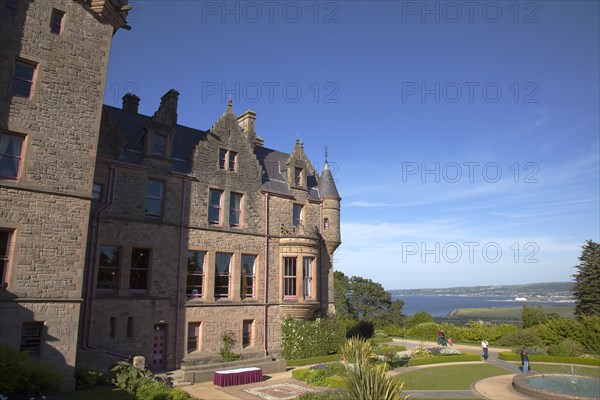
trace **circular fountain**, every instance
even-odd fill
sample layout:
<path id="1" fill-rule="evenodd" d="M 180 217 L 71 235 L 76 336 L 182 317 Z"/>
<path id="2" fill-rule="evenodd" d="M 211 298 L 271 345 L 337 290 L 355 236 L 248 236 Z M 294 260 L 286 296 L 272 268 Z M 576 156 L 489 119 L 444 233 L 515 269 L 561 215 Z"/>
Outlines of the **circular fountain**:
<path id="1" fill-rule="evenodd" d="M 557 373 L 537 374 L 522 374 L 516 375 L 513 379 L 513 386 L 516 391 L 534 398 L 545 399 L 600 399 L 600 379 L 589 376 Z"/>

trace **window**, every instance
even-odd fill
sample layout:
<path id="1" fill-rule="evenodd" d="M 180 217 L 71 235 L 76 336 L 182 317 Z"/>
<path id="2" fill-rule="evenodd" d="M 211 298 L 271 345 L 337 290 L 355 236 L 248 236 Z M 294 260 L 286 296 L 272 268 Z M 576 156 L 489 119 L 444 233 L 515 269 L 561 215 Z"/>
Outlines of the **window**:
<path id="1" fill-rule="evenodd" d="M 147 290 L 148 286 L 148 278 L 150 255 L 150 249 L 133 248 L 132 251 L 131 261 L 130 278 L 129 288 L 136 290 Z"/>
<path id="2" fill-rule="evenodd" d="M 220 149 L 219 152 L 219 168 L 223 170 L 226 168 L 227 160 L 227 151 L 223 149 Z"/>
<path id="3" fill-rule="evenodd" d="M 203 298 L 203 288 L 204 266 L 205 252 L 197 251 L 188 251 L 187 272 L 186 294 L 189 299 Z"/>
<path id="4" fill-rule="evenodd" d="M 243 320 L 243 321 L 242 344 L 243 348 L 253 346 L 254 342 L 253 331 L 254 320 Z"/>
<path id="5" fill-rule="evenodd" d="M 97 201 L 101 200 L 102 192 L 102 185 L 100 184 L 94 183 L 92 189 L 92 199 L 96 201 Z"/>
<path id="6" fill-rule="evenodd" d="M 3 289 L 8 280 L 7 276 L 9 263 L 11 254 L 11 243 L 12 231 L 0 230 L 0 289 Z"/>
<path id="7" fill-rule="evenodd" d="M 242 255 L 241 287 L 241 298 L 250 298 L 254 297 L 255 268 L 256 255 Z"/>
<path id="8" fill-rule="evenodd" d="M 201 322 L 189 322 L 188 325 L 187 353 L 189 354 L 195 351 L 200 351 L 200 330 Z"/>
<path id="9" fill-rule="evenodd" d="M 312 282 L 312 267 L 314 258 L 310 257 L 303 257 L 303 298 L 311 298 L 312 296 L 311 286 Z"/>
<path id="10" fill-rule="evenodd" d="M 12 94 L 19 97 L 29 98 L 31 97 L 36 69 L 37 65 L 33 63 L 20 61 L 15 61 L 15 67 L 12 81 L 11 92 Z"/>
<path id="11" fill-rule="evenodd" d="M 329 220 L 328 218 L 324 218 L 323 224 L 323 228 L 324 230 L 328 230 L 329 228 Z"/>
<path id="12" fill-rule="evenodd" d="M 134 318 L 132 317 L 128 317 L 127 320 L 126 331 L 126 335 L 127 339 L 132 339 L 133 337 L 134 328 L 133 326 Z"/>
<path id="13" fill-rule="evenodd" d="M 233 193 L 233 191 L 230 195 L 230 207 L 229 222 L 231 226 L 238 227 L 242 225 L 242 211 L 241 207 L 242 199 L 242 195 L 238 193 Z"/>
<path id="14" fill-rule="evenodd" d="M 116 318 L 114 317 L 110 317 L 109 322 L 109 327 L 108 334 L 109 338 L 116 338 Z"/>
<path id="15" fill-rule="evenodd" d="M 297 297 L 296 288 L 296 264 L 297 260 L 296 257 L 284 257 L 284 297 Z"/>
<path id="16" fill-rule="evenodd" d="M 298 204 L 294 204 L 293 207 L 293 225 L 294 227 L 298 227 L 303 224 L 302 223 L 302 205 Z"/>
<path id="17" fill-rule="evenodd" d="M 50 23 L 50 32 L 59 35 L 62 31 L 62 23 L 64 15 L 64 12 L 54 9 L 52 11 Z"/>
<path id="18" fill-rule="evenodd" d="M 116 290 L 118 282 L 119 251 L 119 247 L 115 246 L 101 246 L 100 251 L 100 256 L 98 269 L 97 286 L 98 289 L 107 289 Z"/>
<path id="19" fill-rule="evenodd" d="M 216 299 L 229 297 L 230 268 L 231 259 L 232 255 L 227 253 L 216 253 L 215 266 L 215 280 L 214 295 Z"/>
<path id="20" fill-rule="evenodd" d="M 4 0 L 4 15 L 7 16 L 14 17 L 16 14 L 16 8 L 17 0 Z"/>
<path id="21" fill-rule="evenodd" d="M 299 187 L 302 186 L 302 168 L 300 168 L 296 167 L 294 171 L 294 180 L 295 186 Z"/>
<path id="22" fill-rule="evenodd" d="M 219 168 L 222 170 L 237 171 L 237 152 L 225 150 L 226 149 L 219 149 Z"/>
<path id="23" fill-rule="evenodd" d="M 237 153 L 232 151 L 229 151 L 228 160 L 228 165 L 229 171 L 236 171 L 237 169 Z"/>
<path id="24" fill-rule="evenodd" d="M 1 132 L 0 135 L 0 178 L 5 179 L 18 179 L 20 171 L 21 157 L 24 137 Z"/>
<path id="25" fill-rule="evenodd" d="M 165 146 L 166 140 L 165 136 L 157 134 L 154 134 L 153 137 L 154 137 L 153 142 L 153 155 L 161 157 L 165 157 Z"/>
<path id="26" fill-rule="evenodd" d="M 147 190 L 145 210 L 145 214 L 149 216 L 160 216 L 162 207 L 163 187 L 163 181 L 153 180 L 149 179 L 147 185 Z"/>
<path id="27" fill-rule="evenodd" d="M 217 190 L 212 190 L 212 188 L 209 192 L 209 207 L 208 216 L 209 224 L 217 225 L 221 225 L 221 196 L 222 192 Z"/>
<path id="28" fill-rule="evenodd" d="M 28 352 L 31 357 L 39 359 L 41 354 L 41 350 L 43 327 L 44 322 L 26 322 L 28 323 L 23 323 L 22 327 L 20 347 L 20 351 Z"/>

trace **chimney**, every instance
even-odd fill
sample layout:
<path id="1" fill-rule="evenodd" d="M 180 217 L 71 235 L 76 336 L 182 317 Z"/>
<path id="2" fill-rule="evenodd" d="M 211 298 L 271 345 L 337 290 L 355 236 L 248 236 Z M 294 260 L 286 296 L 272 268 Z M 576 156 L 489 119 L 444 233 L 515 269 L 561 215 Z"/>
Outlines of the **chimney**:
<path id="1" fill-rule="evenodd" d="M 250 137 L 254 137 L 256 135 L 255 128 L 256 114 L 253 110 L 249 109 L 244 113 L 237 118 L 238 125 L 241 127 L 245 134 Z"/>
<path id="2" fill-rule="evenodd" d="M 128 93 L 122 97 L 122 109 L 125 111 L 130 112 L 136 114 L 138 113 L 138 109 L 140 100 L 140 98 L 134 94 Z"/>
<path id="3" fill-rule="evenodd" d="M 158 122 L 169 125 L 177 125 L 177 112 L 178 100 L 179 92 L 171 88 L 166 94 L 161 97 L 161 101 L 160 105 L 158 109 L 154 114 L 153 119 Z"/>

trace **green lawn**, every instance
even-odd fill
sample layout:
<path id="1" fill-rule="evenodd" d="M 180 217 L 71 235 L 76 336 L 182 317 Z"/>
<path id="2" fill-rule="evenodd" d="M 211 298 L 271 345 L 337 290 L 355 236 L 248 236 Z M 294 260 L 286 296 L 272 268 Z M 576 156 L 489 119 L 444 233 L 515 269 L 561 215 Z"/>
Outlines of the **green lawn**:
<path id="1" fill-rule="evenodd" d="M 61 395 L 61 400 L 108 400 L 135 400 L 135 397 L 126 392 L 126 391 L 107 386 L 99 386 L 93 389 L 77 391 L 66 393 Z"/>
<path id="2" fill-rule="evenodd" d="M 498 367 L 487 364 L 479 364 L 475 365 L 466 365 L 444 366 L 420 369 L 401 374 L 396 378 L 404 382 L 404 389 L 409 390 L 469 390 L 472 382 L 484 378 L 500 375 L 510 374 L 510 372 Z"/>

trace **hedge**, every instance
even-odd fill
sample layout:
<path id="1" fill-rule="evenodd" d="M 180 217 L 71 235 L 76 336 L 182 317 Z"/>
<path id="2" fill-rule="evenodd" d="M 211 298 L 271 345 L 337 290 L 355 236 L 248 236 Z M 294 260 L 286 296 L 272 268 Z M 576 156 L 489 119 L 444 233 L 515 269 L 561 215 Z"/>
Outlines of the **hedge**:
<path id="1" fill-rule="evenodd" d="M 559 363 L 576 364 L 585 365 L 600 366 L 600 360 L 592 358 L 564 357 L 553 356 L 537 355 L 529 355 L 528 357 L 530 362 L 544 362 Z M 500 360 L 509 361 L 521 361 L 520 354 L 516 354 L 512 352 L 502 352 L 498 354 Z"/>
<path id="2" fill-rule="evenodd" d="M 303 366 L 307 365 L 324 363 L 338 361 L 341 359 L 341 354 L 333 354 L 331 355 L 314 357 L 296 360 L 287 360 L 287 366 Z"/>
<path id="3" fill-rule="evenodd" d="M 298 321 L 289 316 L 284 319 L 282 326 L 282 355 L 287 360 L 297 360 L 334 354 L 338 353 L 341 347 L 346 341 L 344 325 L 334 318 L 320 318 L 310 321 Z"/>
<path id="4" fill-rule="evenodd" d="M 412 366 L 424 365 L 433 364 L 444 363 L 459 362 L 463 362 L 480 361 L 481 359 L 480 355 L 476 354 L 463 354 L 459 355 L 455 355 L 437 356 L 424 358 L 414 359 L 409 359 L 407 366 L 411 367 Z"/>

